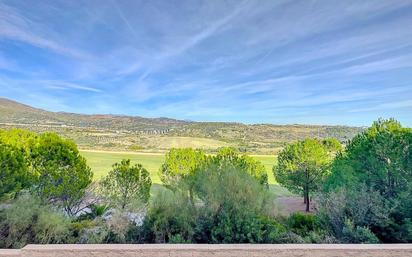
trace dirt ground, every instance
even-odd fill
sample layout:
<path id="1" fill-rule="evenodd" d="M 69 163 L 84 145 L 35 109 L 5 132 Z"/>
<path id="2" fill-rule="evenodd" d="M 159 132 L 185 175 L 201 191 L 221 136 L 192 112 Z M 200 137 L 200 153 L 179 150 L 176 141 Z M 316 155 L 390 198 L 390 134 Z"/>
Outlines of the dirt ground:
<path id="1" fill-rule="evenodd" d="M 305 213 L 306 206 L 303 201 L 303 197 L 279 197 L 275 200 L 279 205 L 281 213 L 285 214 L 286 215 L 296 212 L 301 212 Z M 312 202 L 310 206 L 310 213 L 313 213 L 314 210 L 313 205 L 314 207 L 314 202 Z"/>

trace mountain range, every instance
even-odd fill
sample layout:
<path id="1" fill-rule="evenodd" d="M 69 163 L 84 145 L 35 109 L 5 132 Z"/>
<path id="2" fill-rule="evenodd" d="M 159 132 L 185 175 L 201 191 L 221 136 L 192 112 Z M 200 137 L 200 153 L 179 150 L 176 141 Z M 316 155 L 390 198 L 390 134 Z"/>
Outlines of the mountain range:
<path id="1" fill-rule="evenodd" d="M 288 142 L 309 137 L 317 137 L 321 138 L 334 137 L 343 142 L 351 138 L 365 128 L 358 127 L 322 125 L 301 125 L 247 124 L 228 122 L 200 122 L 179 120 L 167 118 L 148 118 L 136 116 L 129 116 L 102 114 L 90 115 L 60 112 L 52 112 L 36 108 L 5 98 L 0 98 L 0 128 L 9 128 L 17 127 L 29 129 L 38 132 L 52 131 L 74 140 L 82 148 L 92 148 L 116 150 L 163 151 L 175 147 L 197 147 L 212 151 L 221 146 L 233 146 L 245 151 L 255 153 L 272 153 Z"/>

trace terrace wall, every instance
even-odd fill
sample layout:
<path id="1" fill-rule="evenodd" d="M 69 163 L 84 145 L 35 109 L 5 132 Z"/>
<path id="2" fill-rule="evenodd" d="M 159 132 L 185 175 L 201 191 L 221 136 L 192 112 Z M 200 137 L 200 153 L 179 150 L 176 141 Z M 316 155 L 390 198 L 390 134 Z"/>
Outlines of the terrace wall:
<path id="1" fill-rule="evenodd" d="M 146 257 L 221 257 L 241 257 L 245 256 L 252 257 L 290 257 L 294 256 L 305 257 L 339 257 L 343 256 L 372 257 L 412 257 L 412 244 L 358 245 L 315 245 L 309 244 L 305 245 L 283 244 L 277 245 L 29 245 L 20 250 L 0 250 L 0 257 L 84 257 L 88 256 L 111 257 L 135 257 L 139 256 Z"/>

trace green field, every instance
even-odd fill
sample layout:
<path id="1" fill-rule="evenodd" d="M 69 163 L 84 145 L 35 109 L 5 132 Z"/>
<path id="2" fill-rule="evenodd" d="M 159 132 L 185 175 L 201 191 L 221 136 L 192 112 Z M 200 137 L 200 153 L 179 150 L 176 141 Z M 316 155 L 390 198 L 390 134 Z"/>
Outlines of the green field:
<path id="1" fill-rule="evenodd" d="M 110 171 L 112 164 L 120 161 L 123 159 L 130 159 L 134 163 L 140 163 L 150 172 L 153 183 L 161 183 L 158 174 L 159 169 L 164 160 L 164 154 L 152 153 L 154 154 L 146 153 L 129 153 L 111 152 L 89 151 L 81 151 L 81 153 L 87 160 L 88 164 L 92 169 L 94 173 L 94 179 L 98 180 L 99 179 L 104 176 Z M 262 162 L 265 166 L 268 173 L 269 181 L 270 184 L 276 184 L 275 180 L 272 173 L 272 166 L 275 164 L 276 160 L 275 156 L 263 155 L 253 155 L 253 157 Z"/>

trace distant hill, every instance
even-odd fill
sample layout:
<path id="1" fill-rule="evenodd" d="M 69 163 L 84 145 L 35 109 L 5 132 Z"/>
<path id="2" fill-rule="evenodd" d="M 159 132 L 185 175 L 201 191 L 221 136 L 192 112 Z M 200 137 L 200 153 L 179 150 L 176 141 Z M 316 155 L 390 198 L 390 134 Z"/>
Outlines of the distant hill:
<path id="1" fill-rule="evenodd" d="M 53 131 L 76 141 L 82 148 L 91 148 L 117 150 L 163 151 L 173 147 L 180 147 L 185 146 L 202 148 L 213 151 L 220 146 L 230 145 L 251 153 L 271 153 L 275 152 L 286 143 L 308 137 L 317 137 L 321 138 L 334 137 L 343 142 L 351 138 L 364 129 L 359 127 L 339 126 L 289 125 L 258 124 L 250 125 L 228 122 L 202 122 L 186 121 L 167 118 L 147 118 L 135 116 L 127 116 L 100 114 L 96 115 L 89 115 L 59 112 L 51 112 L 39 109 L 4 98 L 0 98 L 0 127 L 6 128 L 19 127 L 33 130 L 38 132 Z"/>
<path id="2" fill-rule="evenodd" d="M 0 122 L 5 123 L 17 123 L 38 124 L 54 126 L 59 126 L 63 125 L 68 126 L 94 128 L 103 128 L 115 130 L 128 130 L 132 131 L 170 129 L 187 123 L 186 122 L 167 118 L 146 118 L 134 116 L 125 116 L 100 114 L 96 115 L 89 115 L 59 112 L 51 112 L 35 108 L 4 98 L 0 98 Z"/>

